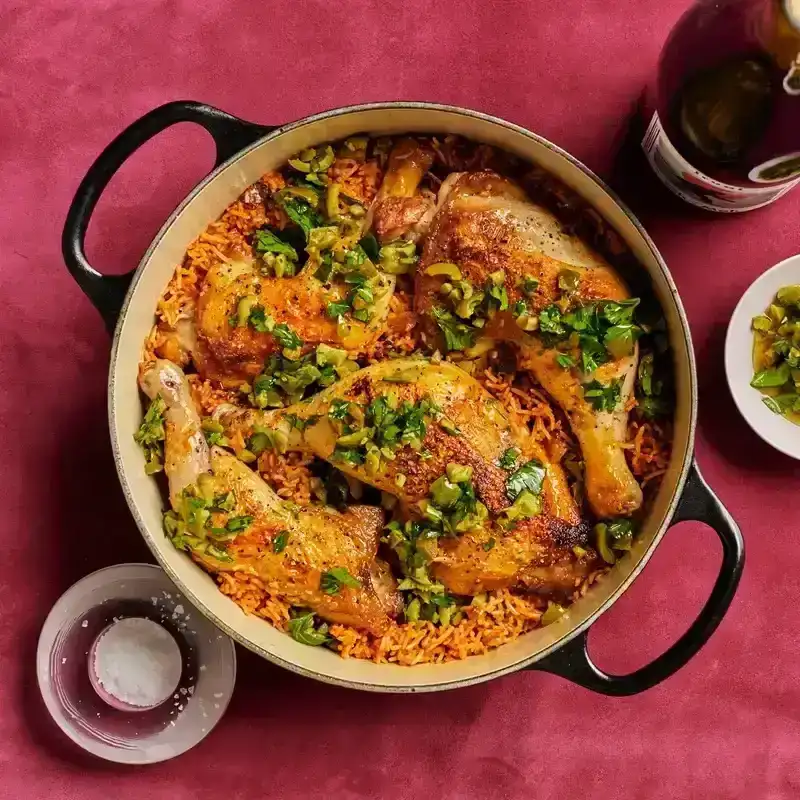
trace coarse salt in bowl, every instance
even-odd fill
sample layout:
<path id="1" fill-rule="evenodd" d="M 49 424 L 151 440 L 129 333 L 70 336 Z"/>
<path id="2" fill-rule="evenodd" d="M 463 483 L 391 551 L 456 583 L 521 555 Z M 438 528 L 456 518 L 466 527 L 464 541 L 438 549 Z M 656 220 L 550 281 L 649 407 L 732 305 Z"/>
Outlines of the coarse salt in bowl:
<path id="1" fill-rule="evenodd" d="M 128 617 L 113 622 L 101 632 L 91 647 L 88 658 L 89 679 L 95 690 L 110 705 L 124 711 L 141 711 L 154 708 L 168 700 L 178 687 L 182 672 L 182 656 L 177 642 L 168 630 L 153 620 L 143 617 Z"/>
<path id="2" fill-rule="evenodd" d="M 118 763 L 141 764 L 161 762 L 189 750 L 210 732 L 225 712 L 235 684 L 236 660 L 233 642 L 193 608 L 160 568 L 145 564 L 124 564 L 97 571 L 72 586 L 53 607 L 41 631 L 37 652 L 37 676 L 42 696 L 54 721 L 73 742 L 94 755 Z M 140 648 L 133 661 L 131 647 Z M 179 658 L 176 662 L 173 647 L 178 649 Z"/>

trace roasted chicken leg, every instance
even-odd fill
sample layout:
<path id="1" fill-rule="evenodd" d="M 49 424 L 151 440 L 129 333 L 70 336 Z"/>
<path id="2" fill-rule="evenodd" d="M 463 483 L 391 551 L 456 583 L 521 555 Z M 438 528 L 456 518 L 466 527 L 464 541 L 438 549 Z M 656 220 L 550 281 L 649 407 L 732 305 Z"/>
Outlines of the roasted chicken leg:
<path id="1" fill-rule="evenodd" d="M 586 532 L 560 466 L 551 462 L 531 437 L 474 378 L 449 362 L 434 364 L 424 359 L 398 359 L 364 368 L 305 402 L 277 412 L 235 411 L 220 415 L 229 434 L 239 433 L 248 438 L 258 431 L 272 431 L 274 441 L 281 432 L 285 446 L 309 450 L 347 474 L 398 498 L 412 515 L 419 514 L 420 503 L 430 496 L 435 481 L 446 472 L 449 463 L 470 467 L 475 493 L 488 510 L 488 518 L 480 528 L 453 539 L 427 543 L 432 572 L 452 592 L 471 595 L 488 589 L 516 586 L 532 590 L 567 592 L 591 568 L 592 556 L 577 559 L 570 548 L 586 542 Z M 393 407 L 418 407 L 421 402 L 429 403 L 432 411 L 424 416 L 424 430 L 416 447 L 404 443 L 372 469 L 368 461 L 342 459 L 337 444 L 347 439 L 340 436 L 331 418 L 349 406 L 359 415 L 367 408 L 365 424 L 371 421 L 369 407 L 392 396 Z M 497 522 L 511 504 L 507 492 L 508 471 L 499 465 L 502 455 L 510 450 L 518 453 L 520 464 L 535 458 L 546 467 L 542 512 L 507 529 Z"/>
<path id="2" fill-rule="evenodd" d="M 195 558 L 215 572 L 245 572 L 262 578 L 269 590 L 298 606 L 311 608 L 324 619 L 382 632 L 399 609 L 395 582 L 387 564 L 376 556 L 384 518 L 380 508 L 353 505 L 345 512 L 317 506 L 301 509 L 280 499 L 256 473 L 221 447 L 207 448 L 183 372 L 171 362 L 159 360 L 143 373 L 141 387 L 152 398 L 160 395 L 166 403 L 165 469 L 169 482 L 172 507 L 188 530 L 185 537 Z M 358 585 L 341 585 L 334 591 L 327 590 L 322 577 L 332 570 L 345 570 Z"/>
<path id="3" fill-rule="evenodd" d="M 522 363 L 565 412 L 582 449 L 586 467 L 586 494 L 593 511 L 602 518 L 631 514 L 642 504 L 642 491 L 627 466 L 622 449 L 625 439 L 628 403 L 632 393 L 638 357 L 635 347 L 633 355 L 612 361 L 590 374 L 579 374 L 576 369 L 566 369 L 556 362 L 556 352 L 544 346 L 540 337 L 517 326 L 510 310 L 517 301 L 524 301 L 532 318 L 564 296 L 559 282 L 566 268 L 577 276 L 569 301 L 578 305 L 600 300 L 622 301 L 630 297 L 627 288 L 608 263 L 575 236 L 563 231 L 557 219 L 547 210 L 530 202 L 518 185 L 489 171 L 452 175 L 440 190 L 439 207 L 428 234 L 416 276 L 416 310 L 428 319 L 428 337 L 437 336 L 433 315 L 442 304 L 442 287 L 450 278 L 434 265 L 451 264 L 457 268 L 463 281 L 482 288 L 492 275 L 501 274 L 510 309 L 494 315 L 483 330 L 484 337 L 516 341 L 520 346 Z M 613 411 L 598 411 L 584 398 L 584 387 L 593 381 L 608 382 L 611 378 L 620 380 L 619 398 Z"/>

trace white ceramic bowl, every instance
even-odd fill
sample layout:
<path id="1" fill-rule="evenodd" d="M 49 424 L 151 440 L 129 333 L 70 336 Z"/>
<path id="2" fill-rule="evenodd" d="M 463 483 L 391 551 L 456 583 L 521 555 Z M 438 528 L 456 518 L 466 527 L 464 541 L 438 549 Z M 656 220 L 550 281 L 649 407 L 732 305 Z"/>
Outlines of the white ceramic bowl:
<path id="1" fill-rule="evenodd" d="M 758 390 L 749 386 L 754 374 L 752 358 L 753 343 L 752 318 L 763 313 L 772 301 L 780 288 L 792 284 L 800 284 L 800 255 L 795 255 L 774 266 L 758 278 L 746 291 L 735 308 L 729 324 L 725 346 L 725 367 L 728 384 L 734 400 L 740 412 L 753 430 L 766 442 L 784 454 L 800 460 L 800 427 L 770 410 L 763 402 L 764 395 Z"/>

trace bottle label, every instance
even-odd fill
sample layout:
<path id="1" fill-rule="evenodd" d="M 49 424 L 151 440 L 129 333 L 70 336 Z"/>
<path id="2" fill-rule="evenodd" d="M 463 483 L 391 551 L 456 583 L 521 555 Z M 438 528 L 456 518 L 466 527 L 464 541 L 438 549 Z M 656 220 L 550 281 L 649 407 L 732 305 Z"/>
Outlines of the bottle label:
<path id="1" fill-rule="evenodd" d="M 739 212 L 758 208 L 769 204 L 796 186 L 800 179 L 776 186 L 743 187 L 726 184 L 709 177 L 692 166 L 677 150 L 668 139 L 656 111 L 653 115 L 642 142 L 642 148 L 655 173 L 672 192 L 691 204 L 705 209 L 720 212 Z M 774 160 L 781 161 L 785 158 L 797 159 L 795 155 Z M 783 180 L 795 173 L 781 176 Z"/>

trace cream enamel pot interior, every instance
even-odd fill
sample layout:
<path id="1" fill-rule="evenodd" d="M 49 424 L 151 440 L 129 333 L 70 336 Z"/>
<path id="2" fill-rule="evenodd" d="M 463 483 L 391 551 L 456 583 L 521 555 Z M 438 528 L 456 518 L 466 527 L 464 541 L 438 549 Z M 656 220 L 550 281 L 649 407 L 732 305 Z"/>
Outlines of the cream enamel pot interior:
<path id="1" fill-rule="evenodd" d="M 470 110 L 420 103 L 385 103 L 337 109 L 277 128 L 258 126 L 197 103 L 177 102 L 157 108 L 132 124 L 105 149 L 82 182 L 67 216 L 62 249 L 69 270 L 114 332 L 108 391 L 109 424 L 114 456 L 124 494 L 141 533 L 161 566 L 196 607 L 236 641 L 280 666 L 319 680 L 362 690 L 404 692 L 442 690 L 484 681 L 527 667 L 556 673 L 590 689 L 612 695 L 631 695 L 659 683 L 686 663 L 710 637 L 730 605 L 742 571 L 744 556 L 741 532 L 700 476 L 693 458 L 697 403 L 696 375 L 688 325 L 674 284 L 660 255 L 639 223 L 602 182 L 577 160 L 544 139 L 516 125 Z M 264 621 L 244 614 L 187 555 L 174 549 L 161 530 L 163 499 L 154 481 L 145 475 L 143 456 L 133 439 L 143 411 L 136 387 L 137 365 L 145 338 L 152 325 L 157 301 L 189 243 L 256 179 L 305 147 L 359 133 L 452 133 L 501 147 L 543 168 L 583 197 L 621 236 L 647 275 L 666 317 L 676 372 L 677 399 L 674 456 L 658 495 L 632 551 L 619 561 L 608 575 L 558 621 L 487 654 L 452 663 L 403 667 L 341 658 L 328 650 L 299 644 Z M 704 609 L 683 636 L 656 660 L 630 675 L 606 675 L 593 664 L 586 649 L 588 629 L 636 577 L 671 524 L 687 519 L 701 520 L 712 526 L 721 539 L 723 557 L 719 575 Z M 181 204 L 163 226 L 134 272 L 124 276 L 102 276 L 88 264 L 82 247 L 91 212 L 110 178 L 139 146 L 167 127 L 186 120 L 200 124 L 213 136 L 217 147 L 217 167 Z M 634 640 L 642 631 L 620 631 Z"/>

